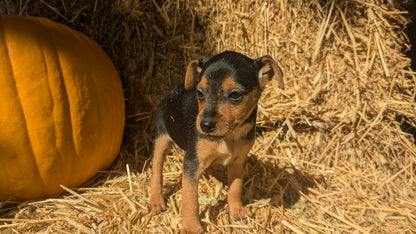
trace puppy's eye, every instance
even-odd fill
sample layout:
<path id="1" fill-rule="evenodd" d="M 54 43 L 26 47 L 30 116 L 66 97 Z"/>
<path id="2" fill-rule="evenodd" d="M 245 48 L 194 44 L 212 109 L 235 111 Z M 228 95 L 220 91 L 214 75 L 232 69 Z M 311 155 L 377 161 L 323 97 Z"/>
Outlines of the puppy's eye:
<path id="1" fill-rule="evenodd" d="M 197 96 L 199 100 L 203 100 L 204 98 L 204 94 L 202 90 L 198 89 L 197 92 Z"/>
<path id="2" fill-rule="evenodd" d="M 243 96 L 242 94 L 236 91 L 232 91 L 229 95 L 228 98 L 232 101 L 236 101 L 240 100 Z"/>

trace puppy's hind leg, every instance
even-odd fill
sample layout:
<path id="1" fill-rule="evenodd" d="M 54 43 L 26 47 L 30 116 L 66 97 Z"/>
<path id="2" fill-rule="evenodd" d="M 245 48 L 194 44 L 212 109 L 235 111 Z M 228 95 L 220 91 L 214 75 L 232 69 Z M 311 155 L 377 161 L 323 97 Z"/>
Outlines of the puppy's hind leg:
<path id="1" fill-rule="evenodd" d="M 155 139 L 153 156 L 152 163 L 151 189 L 150 204 L 150 209 L 153 214 L 157 214 L 165 210 L 166 206 L 162 195 L 163 177 L 163 166 L 166 155 L 172 144 L 172 140 L 167 133 L 159 136 Z"/>

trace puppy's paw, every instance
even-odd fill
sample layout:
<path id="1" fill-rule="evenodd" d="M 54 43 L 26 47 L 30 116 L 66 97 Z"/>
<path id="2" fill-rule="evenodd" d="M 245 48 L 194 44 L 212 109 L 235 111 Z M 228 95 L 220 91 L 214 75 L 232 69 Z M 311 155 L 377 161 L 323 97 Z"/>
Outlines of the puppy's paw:
<path id="1" fill-rule="evenodd" d="M 240 220 L 245 219 L 252 216 L 252 214 L 249 209 L 249 208 L 242 206 L 238 206 L 240 207 L 230 207 L 230 214 L 231 218 L 235 221 L 239 221 Z"/>
<path id="2" fill-rule="evenodd" d="M 150 206 L 149 208 L 151 213 L 154 214 L 158 214 L 164 211 L 165 211 L 166 207 L 165 201 L 161 195 L 157 196 L 151 196 L 150 203 L 149 201 Z"/>
<path id="3" fill-rule="evenodd" d="M 204 231 L 200 223 L 198 222 L 196 223 L 183 223 L 182 225 L 181 234 L 203 234 L 204 232 Z"/>

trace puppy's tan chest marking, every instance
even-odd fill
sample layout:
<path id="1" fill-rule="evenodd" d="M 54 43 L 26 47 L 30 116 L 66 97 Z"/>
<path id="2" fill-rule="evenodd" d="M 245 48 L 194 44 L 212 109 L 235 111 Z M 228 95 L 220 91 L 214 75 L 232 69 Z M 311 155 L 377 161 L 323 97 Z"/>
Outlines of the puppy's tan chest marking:
<path id="1" fill-rule="evenodd" d="M 200 139 L 197 144 L 197 153 L 200 165 L 199 166 L 199 170 L 201 173 L 213 163 L 218 164 L 216 163 L 226 166 L 233 162 L 235 160 L 240 157 L 246 157 L 254 142 L 254 140 L 248 140 L 243 137 L 253 128 L 252 123 L 247 123 L 234 130 L 232 134 L 222 139 L 214 141 L 206 139 Z"/>

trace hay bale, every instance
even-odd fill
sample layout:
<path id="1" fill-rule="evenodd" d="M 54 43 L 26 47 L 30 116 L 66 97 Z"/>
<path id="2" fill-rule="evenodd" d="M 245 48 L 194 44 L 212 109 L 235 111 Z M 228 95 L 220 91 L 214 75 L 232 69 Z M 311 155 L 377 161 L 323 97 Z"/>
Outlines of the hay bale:
<path id="1" fill-rule="evenodd" d="M 42 231 L 65 232 L 173 232 L 180 228 L 181 191 L 180 187 L 183 153 L 174 149 L 166 160 L 164 193 L 169 197 L 169 208 L 164 214 L 153 217 L 147 213 L 150 168 L 147 160 L 151 152 L 152 136 L 152 112 L 164 93 L 182 82 L 186 63 L 199 54 L 213 55 L 224 50 L 235 50 L 254 58 L 266 54 L 273 56 L 281 66 L 285 74 L 286 90 L 278 90 L 276 82 L 267 87 L 259 105 L 258 136 L 247 163 L 243 198 L 254 214 L 253 218 L 239 222 L 230 221 L 226 202 L 226 185 L 203 178 L 200 182 L 201 215 L 203 224 L 209 233 L 272 232 L 416 232 L 415 188 L 416 152 L 414 135 L 407 133 L 402 129 L 415 129 L 415 74 L 410 68 L 410 60 L 403 54 L 410 48 L 404 30 L 407 24 L 406 13 L 398 1 L 379 0 L 359 1 L 225 1 L 212 0 L 190 1 L 74 1 L 21 1 L 17 4 L 12 1 L 3 0 L 0 10 L 4 14 L 28 14 L 46 17 L 65 24 L 94 38 L 107 52 L 114 62 L 123 81 L 126 95 L 127 127 L 121 154 L 111 171 L 103 172 L 88 184 L 56 198 L 22 204 L 17 207 L 4 203 L 0 211 L 0 232 L 33 232 Z M 125 163 L 130 165 L 130 177 L 126 174 Z"/>

